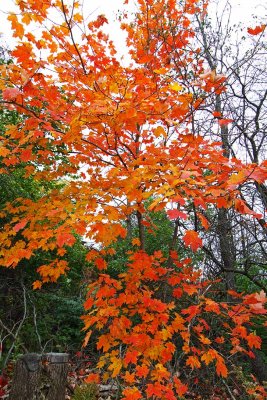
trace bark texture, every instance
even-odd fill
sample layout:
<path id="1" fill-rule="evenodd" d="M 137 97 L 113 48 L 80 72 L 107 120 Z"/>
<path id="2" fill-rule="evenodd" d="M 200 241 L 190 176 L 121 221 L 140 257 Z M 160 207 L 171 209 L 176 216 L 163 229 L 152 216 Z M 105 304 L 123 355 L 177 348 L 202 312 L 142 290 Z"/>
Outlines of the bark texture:
<path id="1" fill-rule="evenodd" d="M 14 374 L 11 391 L 9 398 L 11 400 L 64 400 L 68 369 L 68 354 L 62 353 L 49 353 L 41 355 L 34 353 L 30 353 L 23 356 L 17 361 Z"/>

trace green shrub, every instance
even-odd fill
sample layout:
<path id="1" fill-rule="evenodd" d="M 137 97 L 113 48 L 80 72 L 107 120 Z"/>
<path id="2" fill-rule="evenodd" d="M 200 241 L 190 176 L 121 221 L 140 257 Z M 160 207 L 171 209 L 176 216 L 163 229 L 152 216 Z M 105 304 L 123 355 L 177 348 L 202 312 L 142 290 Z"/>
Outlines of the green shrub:
<path id="1" fill-rule="evenodd" d="M 98 396 L 98 388 L 96 384 L 92 383 L 88 384 L 86 384 L 79 386 L 76 387 L 74 393 L 74 394 L 71 399 L 74 400 L 97 400 Z"/>

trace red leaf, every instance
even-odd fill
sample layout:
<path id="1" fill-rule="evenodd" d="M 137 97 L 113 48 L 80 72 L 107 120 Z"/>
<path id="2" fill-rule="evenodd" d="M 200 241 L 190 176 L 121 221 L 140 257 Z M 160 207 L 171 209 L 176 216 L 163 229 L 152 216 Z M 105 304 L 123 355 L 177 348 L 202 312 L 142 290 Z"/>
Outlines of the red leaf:
<path id="1" fill-rule="evenodd" d="M 246 205 L 245 201 L 244 201 L 240 199 L 235 199 L 234 204 L 237 211 L 242 214 L 248 214 L 252 215 L 256 218 L 260 218 L 263 216 L 260 214 L 258 214 L 252 210 Z"/>
<path id="2" fill-rule="evenodd" d="M 215 111 L 212 113 L 214 117 L 221 117 L 222 116 L 221 112 Z"/>
<path id="3" fill-rule="evenodd" d="M 138 351 L 134 350 L 128 350 L 126 354 L 124 360 L 127 365 L 130 363 L 137 364 Z"/>
<path id="4" fill-rule="evenodd" d="M 187 385 L 183 384 L 179 378 L 175 377 L 174 378 L 174 382 L 176 391 L 179 397 L 181 397 L 186 393 L 188 389 Z"/>
<path id="5" fill-rule="evenodd" d="M 264 23 L 263 25 L 257 26 L 253 29 L 254 28 L 247 28 L 247 32 L 252 35 L 257 35 L 264 31 L 266 27 L 266 26 Z"/>
<path id="6" fill-rule="evenodd" d="M 99 270 L 103 270 L 107 268 L 107 264 L 105 260 L 101 258 L 99 258 L 95 260 L 95 263 L 96 265 Z"/>
<path id="7" fill-rule="evenodd" d="M 75 243 L 76 239 L 75 238 L 72 234 L 68 233 L 59 233 L 57 236 L 57 243 L 58 247 L 64 247 L 62 246 L 66 245 L 70 246 Z"/>
<path id="8" fill-rule="evenodd" d="M 233 119 L 219 119 L 218 122 L 220 126 L 228 125 L 230 123 L 234 121 Z"/>
<path id="9" fill-rule="evenodd" d="M 15 88 L 5 88 L 7 89 L 3 90 L 2 96 L 4 100 L 9 101 L 15 99 L 20 93 L 19 89 Z"/>
<path id="10" fill-rule="evenodd" d="M 0 375 L 0 386 L 4 387 L 5 386 L 8 384 L 8 380 L 7 377 L 3 376 L 5 375 Z"/>
<path id="11" fill-rule="evenodd" d="M 192 250 L 195 251 L 201 247 L 202 247 L 202 240 L 199 236 L 197 232 L 193 230 L 188 230 L 185 234 L 183 238 L 183 240 L 186 246 L 191 247 Z"/>
<path id="12" fill-rule="evenodd" d="M 186 219 L 188 218 L 187 214 L 176 209 L 170 209 L 172 210 L 167 210 L 167 214 L 170 220 L 179 218 Z"/>
<path id="13" fill-rule="evenodd" d="M 252 333 L 250 333 L 246 338 L 247 341 L 250 348 L 253 348 L 254 347 L 259 349 L 261 346 L 261 342 L 262 342 L 260 337 L 256 335 L 255 335 Z"/>
<path id="14" fill-rule="evenodd" d="M 92 306 L 94 302 L 94 300 L 90 297 L 85 301 L 84 305 L 84 309 L 87 310 L 89 310 Z"/>
<path id="15" fill-rule="evenodd" d="M 94 383 L 98 384 L 100 381 L 100 379 L 99 374 L 95 373 L 91 373 L 85 378 L 85 382 L 88 383 Z"/>
<path id="16" fill-rule="evenodd" d="M 201 223 L 205 230 L 207 230 L 208 229 L 210 224 L 209 223 L 209 222 L 206 217 L 202 214 L 201 213 L 197 213 L 197 215 Z"/>
<path id="17" fill-rule="evenodd" d="M 24 228 L 26 225 L 28 221 L 28 219 L 26 218 L 22 220 L 20 221 L 22 222 L 17 223 L 14 227 L 15 232 L 17 232 Z"/>
<path id="18" fill-rule="evenodd" d="M 32 151 L 28 149 L 22 151 L 20 156 L 21 160 L 21 161 L 25 162 L 29 161 L 32 157 Z"/>
<path id="19" fill-rule="evenodd" d="M 175 288 L 173 291 L 173 296 L 176 298 L 180 298 L 183 294 L 183 290 L 180 288 Z"/>
<path id="20" fill-rule="evenodd" d="M 144 364 L 140 366 L 137 366 L 136 369 L 136 376 L 141 377 L 145 377 L 147 376 L 149 372 L 149 368 L 145 365 Z"/>

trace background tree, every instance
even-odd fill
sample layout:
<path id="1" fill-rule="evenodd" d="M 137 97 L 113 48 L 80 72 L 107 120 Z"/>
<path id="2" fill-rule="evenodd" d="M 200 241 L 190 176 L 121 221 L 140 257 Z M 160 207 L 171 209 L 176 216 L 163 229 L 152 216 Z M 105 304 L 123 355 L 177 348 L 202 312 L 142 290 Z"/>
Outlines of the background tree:
<path id="1" fill-rule="evenodd" d="M 222 142 L 225 155 L 229 158 L 236 158 L 248 161 L 256 165 L 264 160 L 266 141 L 264 119 L 266 111 L 265 70 L 266 62 L 265 45 L 262 31 L 253 36 L 253 30 L 245 27 L 234 25 L 231 18 L 231 5 L 226 1 L 224 7 L 220 4 L 224 11 L 212 22 L 207 15 L 202 22 L 197 15 L 197 38 L 202 48 L 202 53 L 208 68 L 228 76 L 226 89 L 222 94 L 210 95 L 209 104 L 205 103 L 205 124 L 201 123 L 201 117 L 195 121 L 195 129 L 202 130 L 202 134 L 217 135 Z M 266 262 L 265 247 L 266 230 L 265 223 L 265 211 L 266 207 L 264 193 L 266 189 L 264 184 L 250 184 L 244 178 L 245 173 L 241 173 L 239 180 L 242 196 L 249 208 L 262 214 L 262 218 L 253 220 L 241 216 L 232 211 L 221 211 L 222 215 L 218 214 L 218 240 L 221 256 L 221 260 L 217 258 L 217 266 L 213 263 L 215 271 L 221 264 L 221 270 L 225 270 L 227 264 L 233 280 L 235 273 L 244 275 L 251 281 L 263 288 L 265 279 L 264 266 Z M 215 248 L 209 247 L 209 253 L 216 253 Z M 223 248 L 233 250 L 224 252 Z M 254 23 L 261 25 L 260 20 Z"/>
<path id="2" fill-rule="evenodd" d="M 235 24 L 231 15 L 231 4 L 226 0 L 223 6 L 221 2 L 213 2 L 213 7 L 217 6 L 216 18 L 211 19 L 208 14 L 203 20 L 196 14 L 196 37 L 202 49 L 202 55 L 206 62 L 206 67 L 211 71 L 227 75 L 226 90 L 221 93 L 210 95 L 208 100 L 195 120 L 193 128 L 205 135 L 215 138 L 219 136 L 225 156 L 229 158 L 235 158 L 248 161 L 257 165 L 265 159 L 266 147 L 265 123 L 266 103 L 265 77 L 266 57 L 264 33 L 264 26 L 260 20 L 255 19 L 256 30 Z M 256 286 L 266 291 L 266 223 L 265 219 L 266 207 L 265 195 L 266 189 L 264 183 L 258 184 L 246 182 L 244 171 L 240 175 L 239 182 L 242 198 L 249 209 L 262 214 L 260 219 L 252 219 L 239 213 L 234 210 L 221 209 L 216 212 L 213 219 L 213 233 L 207 235 L 206 243 L 203 248 L 209 261 L 206 270 L 208 276 L 216 276 L 225 275 L 226 287 L 238 288 L 253 291 Z M 265 364 L 261 354 L 256 351 L 256 359 L 251 360 L 255 374 L 263 381 L 267 378 Z"/>

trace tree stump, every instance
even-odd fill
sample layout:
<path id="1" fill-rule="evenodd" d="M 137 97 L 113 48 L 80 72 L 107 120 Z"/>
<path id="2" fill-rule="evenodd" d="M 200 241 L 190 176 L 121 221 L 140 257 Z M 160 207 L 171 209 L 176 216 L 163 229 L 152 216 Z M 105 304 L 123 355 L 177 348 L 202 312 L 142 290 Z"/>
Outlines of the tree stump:
<path id="1" fill-rule="evenodd" d="M 42 355 L 34 353 L 24 354 L 17 362 L 14 373 L 11 390 L 9 398 L 11 400 L 64 400 L 68 369 L 68 362 L 69 356 L 65 353 L 47 353 Z"/>

